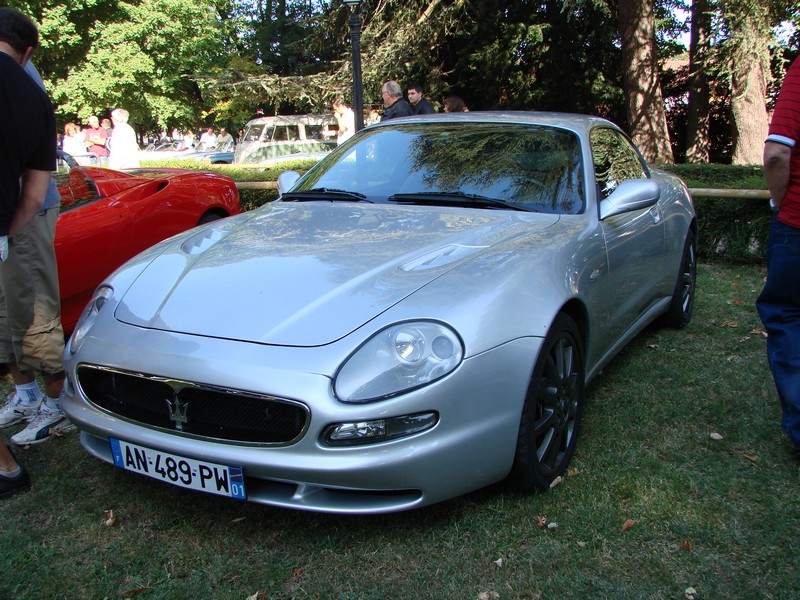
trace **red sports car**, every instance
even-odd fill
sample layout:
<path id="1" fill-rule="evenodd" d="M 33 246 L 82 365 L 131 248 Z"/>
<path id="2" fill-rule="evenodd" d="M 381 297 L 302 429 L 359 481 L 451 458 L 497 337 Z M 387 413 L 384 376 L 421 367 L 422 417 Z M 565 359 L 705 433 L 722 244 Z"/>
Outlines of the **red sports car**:
<path id="1" fill-rule="evenodd" d="M 69 156 L 60 154 L 59 172 L 53 173 L 62 197 L 55 242 L 62 304 L 62 321 L 65 334 L 71 333 L 83 309 L 98 284 L 125 261 L 158 242 L 195 226 L 242 212 L 236 183 L 229 177 L 214 173 L 175 169 L 139 169 L 122 172 L 93 166 L 79 166 Z"/>

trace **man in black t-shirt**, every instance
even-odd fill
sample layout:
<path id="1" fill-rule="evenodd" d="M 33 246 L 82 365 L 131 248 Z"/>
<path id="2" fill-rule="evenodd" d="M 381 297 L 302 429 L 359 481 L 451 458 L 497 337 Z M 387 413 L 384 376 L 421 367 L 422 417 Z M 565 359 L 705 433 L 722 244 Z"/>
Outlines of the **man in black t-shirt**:
<path id="1" fill-rule="evenodd" d="M 407 91 L 409 103 L 411 104 L 414 114 L 418 115 L 435 114 L 436 110 L 428 100 L 423 97 L 423 88 L 418 84 L 415 83 L 408 86 Z"/>
<path id="2" fill-rule="evenodd" d="M 64 344 L 60 318 L 58 279 L 53 242 L 58 206 L 43 210 L 51 173 L 56 163 L 56 129 L 53 108 L 47 96 L 23 69 L 38 44 L 38 30 L 31 19 L 14 8 L 0 7 L 0 154 L 0 366 L 13 374 L 15 390 L 0 411 L 0 428 L 22 421 L 29 421 L 27 427 L 12 437 L 12 443 L 24 445 L 48 440 L 53 431 L 74 428 L 61 410 L 59 399 L 64 379 L 62 359 Z M 0 446 L 0 498 L 29 486 L 28 476 L 2 442 Z M 43 396 L 35 377 L 41 371 L 46 388 Z"/>

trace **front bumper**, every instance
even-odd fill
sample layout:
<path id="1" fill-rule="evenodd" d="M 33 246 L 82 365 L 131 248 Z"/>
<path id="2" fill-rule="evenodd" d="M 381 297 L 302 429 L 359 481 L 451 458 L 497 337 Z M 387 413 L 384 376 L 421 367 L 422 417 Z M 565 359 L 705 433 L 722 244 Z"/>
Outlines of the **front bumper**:
<path id="1" fill-rule="evenodd" d="M 89 453 L 106 462 L 113 463 L 108 437 L 199 460 L 243 467 L 248 500 L 263 504 L 332 513 L 382 513 L 416 508 L 467 493 L 503 479 L 511 469 L 515 452 L 521 411 L 532 368 L 541 342 L 539 338 L 521 338 L 465 360 L 452 374 L 430 385 L 389 400 L 360 405 L 344 404 L 334 399 L 330 375 L 342 357 L 330 349 L 289 349 L 127 328 L 131 334 L 124 344 L 88 338 L 77 356 L 67 360 L 68 378 L 63 405 L 70 419 L 81 429 L 81 443 Z M 82 363 L 106 366 L 284 398 L 306 404 L 311 414 L 304 436 L 290 445 L 278 446 L 226 443 L 196 438 L 149 427 L 123 419 L 91 404 L 76 383 L 76 368 Z M 321 443 L 321 434 L 329 424 L 346 421 L 377 419 L 436 410 L 440 420 L 431 430 L 383 443 L 333 448 Z"/>

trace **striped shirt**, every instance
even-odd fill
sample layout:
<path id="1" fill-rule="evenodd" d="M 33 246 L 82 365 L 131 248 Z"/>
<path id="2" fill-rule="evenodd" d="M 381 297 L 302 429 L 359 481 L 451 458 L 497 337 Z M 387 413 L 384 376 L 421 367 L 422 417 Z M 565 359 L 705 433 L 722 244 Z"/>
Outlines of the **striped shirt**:
<path id="1" fill-rule="evenodd" d="M 778 217 L 780 221 L 790 226 L 800 228 L 800 58 L 794 60 L 786 75 L 780 91 L 769 130 L 767 141 L 783 144 L 788 146 L 792 149 L 790 161 L 790 171 L 788 187 Z"/>

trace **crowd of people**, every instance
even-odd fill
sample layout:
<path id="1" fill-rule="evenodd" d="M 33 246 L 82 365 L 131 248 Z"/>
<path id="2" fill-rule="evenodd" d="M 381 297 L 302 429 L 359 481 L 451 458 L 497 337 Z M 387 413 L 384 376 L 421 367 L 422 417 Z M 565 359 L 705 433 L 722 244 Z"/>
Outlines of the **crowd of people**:
<path id="1" fill-rule="evenodd" d="M 406 116 L 435 114 L 437 110 L 430 101 L 424 98 L 424 88 L 417 83 L 413 83 L 408 86 L 406 92 L 408 99 L 404 99 L 402 88 L 396 81 L 390 80 L 382 86 L 381 93 L 384 109 L 382 116 L 376 109 L 371 109 L 363 123 L 367 126 L 395 118 Z M 345 104 L 344 99 L 336 98 L 331 106 L 338 125 L 337 144 L 341 144 L 355 133 L 355 116 L 353 110 Z M 442 102 L 443 112 L 468 112 L 468 108 L 460 97 L 456 95 L 448 95 Z"/>
<path id="2" fill-rule="evenodd" d="M 73 157 L 80 165 L 98 164 L 116 169 L 139 168 L 139 147 L 136 134 L 132 127 L 128 124 L 129 112 L 122 108 L 116 108 L 110 112 L 110 118 L 99 119 L 96 115 L 88 116 L 86 127 L 82 129 L 73 122 L 66 123 L 60 142 L 62 150 Z"/>

